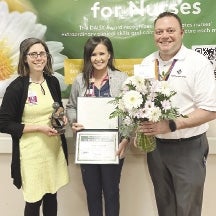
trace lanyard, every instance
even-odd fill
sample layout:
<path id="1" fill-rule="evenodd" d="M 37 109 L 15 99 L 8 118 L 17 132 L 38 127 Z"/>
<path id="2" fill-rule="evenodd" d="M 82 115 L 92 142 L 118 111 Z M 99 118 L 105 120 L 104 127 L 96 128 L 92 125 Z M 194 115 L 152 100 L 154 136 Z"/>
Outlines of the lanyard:
<path id="1" fill-rule="evenodd" d="M 102 87 L 109 78 L 107 73 L 104 78 L 103 78 L 101 82 L 100 87 Z"/>
<path id="2" fill-rule="evenodd" d="M 155 61 L 155 76 L 157 80 L 162 80 L 167 81 L 170 75 L 172 70 L 173 70 L 174 67 L 176 62 L 177 62 L 177 59 L 174 59 L 172 62 L 172 63 L 167 72 L 164 73 L 163 71 L 162 75 L 160 75 L 159 70 L 159 62 L 157 58 Z"/>
<path id="3" fill-rule="evenodd" d="M 94 91 L 95 87 L 94 80 L 95 80 L 93 76 L 92 77 L 90 80 L 89 89 L 87 89 L 86 96 L 95 96 Z M 109 77 L 108 74 L 106 74 L 101 81 L 100 86 L 101 87 L 105 84 L 108 79 L 109 81 Z"/>

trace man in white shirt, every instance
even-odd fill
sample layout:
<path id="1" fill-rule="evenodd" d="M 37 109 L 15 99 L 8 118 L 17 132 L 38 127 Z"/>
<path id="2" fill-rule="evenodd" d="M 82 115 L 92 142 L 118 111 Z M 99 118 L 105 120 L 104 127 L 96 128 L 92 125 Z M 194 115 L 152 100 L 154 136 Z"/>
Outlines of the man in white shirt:
<path id="1" fill-rule="evenodd" d="M 177 93 L 174 97 L 173 101 L 173 105 L 179 108 L 180 113 L 187 116 L 187 118 L 179 117 L 174 120 L 163 120 L 159 122 L 144 122 L 139 129 L 147 135 L 155 135 L 157 138 L 157 147 L 155 151 L 148 153 L 147 158 L 149 171 L 153 182 L 158 210 L 159 216 L 201 216 L 204 183 L 206 174 L 206 161 L 208 153 L 208 143 L 206 133 L 208 126 L 208 122 L 216 118 L 216 90 L 214 73 L 212 65 L 207 58 L 196 52 L 185 47 L 182 43 L 184 32 L 180 18 L 176 14 L 169 12 L 164 12 L 157 17 L 154 23 L 154 39 L 159 51 L 151 54 L 144 59 L 142 63 L 149 64 L 157 64 L 159 79 L 164 71 L 168 74 L 165 78 Z"/>

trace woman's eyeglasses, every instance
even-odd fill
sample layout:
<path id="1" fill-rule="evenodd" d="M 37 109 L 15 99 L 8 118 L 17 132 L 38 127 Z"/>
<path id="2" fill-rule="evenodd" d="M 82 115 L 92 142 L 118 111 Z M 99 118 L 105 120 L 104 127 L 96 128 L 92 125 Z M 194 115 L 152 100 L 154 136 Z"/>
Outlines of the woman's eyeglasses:
<path id="1" fill-rule="evenodd" d="M 48 56 L 49 54 L 49 53 L 42 51 L 39 53 L 35 52 L 31 52 L 26 55 L 30 56 L 30 58 L 34 59 L 38 58 L 39 55 L 41 58 L 44 58 Z"/>

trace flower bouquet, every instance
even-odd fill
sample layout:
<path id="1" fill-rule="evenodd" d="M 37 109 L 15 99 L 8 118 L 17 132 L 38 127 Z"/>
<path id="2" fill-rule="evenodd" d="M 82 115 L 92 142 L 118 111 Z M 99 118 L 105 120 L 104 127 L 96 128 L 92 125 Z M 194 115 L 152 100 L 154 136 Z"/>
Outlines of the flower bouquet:
<path id="1" fill-rule="evenodd" d="M 142 77 L 138 76 L 130 76 L 123 84 L 122 89 L 120 95 L 110 102 L 116 105 L 115 110 L 110 114 L 110 118 L 113 118 L 117 116 L 122 120 L 120 128 L 119 127 L 120 131 L 124 137 L 136 130 L 140 123 L 144 121 L 149 121 L 156 122 L 165 119 L 174 119 L 180 115 L 177 108 L 173 107 L 171 103 L 171 98 L 177 93 L 169 87 L 169 83 L 166 81 L 160 81 L 153 79 L 146 79 Z M 152 152 L 156 147 L 156 141 L 154 136 L 148 136 L 141 132 L 137 130 L 135 140 L 134 138 L 135 146 L 146 152 Z"/>

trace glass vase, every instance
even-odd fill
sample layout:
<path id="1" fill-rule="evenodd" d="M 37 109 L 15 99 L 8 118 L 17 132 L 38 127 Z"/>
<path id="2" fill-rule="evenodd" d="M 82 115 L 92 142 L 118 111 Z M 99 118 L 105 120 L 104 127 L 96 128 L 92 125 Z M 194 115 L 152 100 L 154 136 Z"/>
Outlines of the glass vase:
<path id="1" fill-rule="evenodd" d="M 155 136 L 148 136 L 141 132 L 137 132 L 136 135 L 134 142 L 135 142 L 134 145 L 142 151 L 146 152 L 146 153 L 154 151 L 156 148 L 156 140 Z"/>

